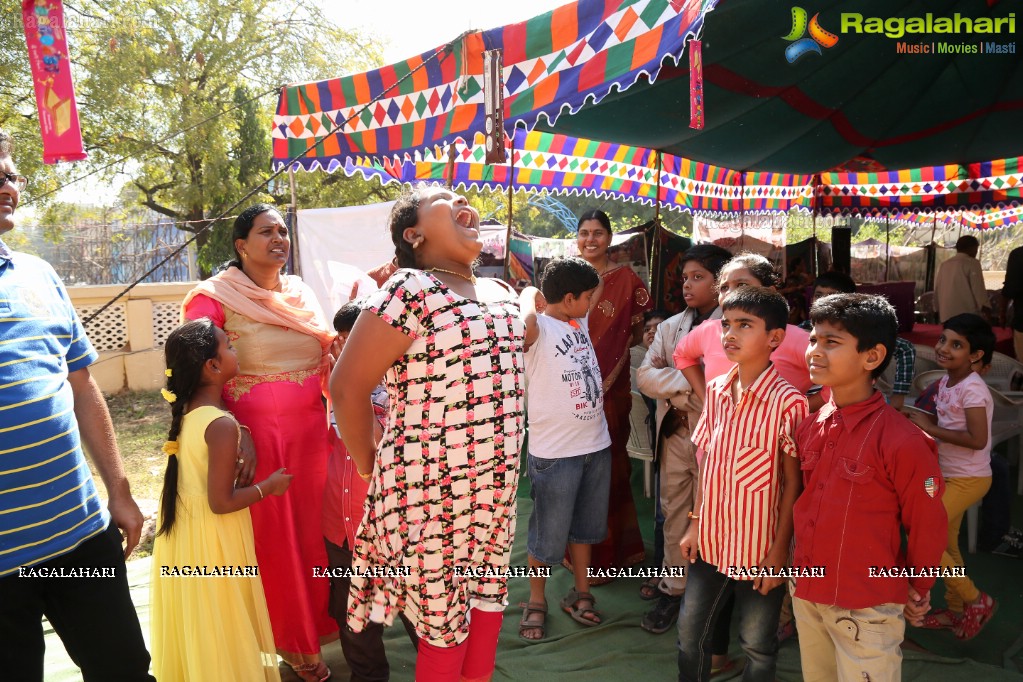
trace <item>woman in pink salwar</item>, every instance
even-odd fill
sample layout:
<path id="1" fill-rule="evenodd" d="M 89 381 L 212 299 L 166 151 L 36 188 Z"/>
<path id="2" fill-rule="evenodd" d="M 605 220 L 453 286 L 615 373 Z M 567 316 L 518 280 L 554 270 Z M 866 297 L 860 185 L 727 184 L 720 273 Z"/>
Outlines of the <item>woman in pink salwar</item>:
<path id="1" fill-rule="evenodd" d="M 208 317 L 226 332 L 238 353 L 239 375 L 225 385 L 224 402 L 242 426 L 250 431 L 257 456 L 254 474 L 258 480 L 283 467 L 293 476 L 291 496 L 269 497 L 251 509 L 255 547 L 277 650 L 304 681 L 326 680 L 330 673 L 320 654 L 320 644 L 337 637 L 337 624 L 327 613 L 329 582 L 313 576 L 313 568 L 328 565 L 319 525 L 328 454 L 333 443 L 322 398 L 331 358 L 329 354 L 334 337 L 312 292 L 298 277 L 280 274 L 290 251 L 290 235 L 279 212 L 267 204 L 256 204 L 240 214 L 234 224 L 234 245 L 238 258 L 227 270 L 197 285 L 184 299 L 183 314 L 186 319 Z M 243 464 L 239 459 L 240 478 L 248 475 Z"/>

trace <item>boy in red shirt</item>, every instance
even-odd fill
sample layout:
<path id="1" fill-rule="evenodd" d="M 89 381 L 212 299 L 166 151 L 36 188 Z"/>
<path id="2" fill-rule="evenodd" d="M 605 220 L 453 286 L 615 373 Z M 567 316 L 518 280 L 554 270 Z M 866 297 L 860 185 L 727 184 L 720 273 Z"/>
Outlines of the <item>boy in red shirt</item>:
<path id="1" fill-rule="evenodd" d="M 947 538 L 947 517 L 941 501 L 944 486 L 934 441 L 888 404 L 873 383 L 889 363 L 895 344 L 897 321 L 894 309 L 883 297 L 860 294 L 836 294 L 819 299 L 811 308 L 812 331 L 806 356 L 812 381 L 833 391 L 829 403 L 798 427 L 796 437 L 805 490 L 794 506 L 795 544 L 793 566 L 823 566 L 824 575 L 798 575 L 793 603 L 798 628 L 803 677 L 805 681 L 901 680 L 901 646 L 907 621 L 918 626 L 930 607 L 930 589 L 941 570 L 941 557 Z M 908 537 L 906 554 L 900 550 L 900 528 L 904 528 Z"/>
<path id="2" fill-rule="evenodd" d="M 359 472 L 344 443 L 338 438 L 329 454 L 321 524 L 329 565 L 322 573 L 330 580 L 330 594 L 328 612 L 338 624 L 342 652 L 351 672 L 351 682 L 369 682 L 389 679 L 390 670 L 383 642 L 384 625 L 372 624 L 360 632 L 355 632 L 346 625 L 352 569 L 353 551 L 357 530 L 363 519 L 364 509 L 369 483 Z M 363 308 L 357 300 L 343 305 L 335 314 L 333 325 L 338 335 L 338 356 Z M 380 387 L 372 396 L 375 419 L 374 437 L 379 439 L 386 417 L 387 391 Z M 401 613 L 401 619 L 413 646 L 418 647 L 418 638 L 410 621 Z M 332 411 L 330 417 L 334 425 L 334 416 Z"/>

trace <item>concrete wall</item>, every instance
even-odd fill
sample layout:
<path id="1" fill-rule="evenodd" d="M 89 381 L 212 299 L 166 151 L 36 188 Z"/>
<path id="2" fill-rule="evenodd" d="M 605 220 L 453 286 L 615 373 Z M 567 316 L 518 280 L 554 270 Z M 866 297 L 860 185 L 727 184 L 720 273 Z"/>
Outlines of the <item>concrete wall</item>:
<path id="1" fill-rule="evenodd" d="M 86 330 L 90 340 L 100 353 L 100 359 L 89 368 L 105 395 L 125 390 L 157 390 L 165 385 L 163 346 L 167 336 L 180 322 L 180 305 L 185 294 L 194 287 L 194 282 L 167 284 L 147 284 L 139 285 L 120 298 L 94 320 L 86 323 Z M 101 307 L 125 289 L 123 285 L 69 287 L 68 292 L 83 324 Z"/>

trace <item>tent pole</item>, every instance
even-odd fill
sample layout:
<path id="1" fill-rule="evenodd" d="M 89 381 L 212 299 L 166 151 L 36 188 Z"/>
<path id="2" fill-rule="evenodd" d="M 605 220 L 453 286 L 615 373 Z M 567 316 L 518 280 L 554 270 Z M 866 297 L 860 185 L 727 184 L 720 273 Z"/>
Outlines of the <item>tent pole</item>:
<path id="1" fill-rule="evenodd" d="M 505 281 L 510 280 L 511 238 L 512 234 L 513 214 L 514 169 L 515 147 L 515 143 L 514 133 L 511 137 L 511 148 L 509 156 L 508 199 L 508 218 L 506 234 L 504 273 L 504 277 Z"/>
<path id="2" fill-rule="evenodd" d="M 291 214 L 291 220 L 288 226 L 291 236 L 291 252 L 289 257 L 292 261 L 290 271 L 301 277 L 300 256 L 300 248 L 298 230 L 296 180 L 294 165 L 288 169 L 290 192 L 290 204 L 287 212 Z"/>
<path id="3" fill-rule="evenodd" d="M 811 274 L 816 278 L 819 274 L 818 248 L 817 233 L 817 212 L 815 208 L 814 210 L 812 218 L 812 232 L 813 240 L 811 258 Z"/>
<path id="4" fill-rule="evenodd" d="M 661 228 L 660 219 L 660 195 L 662 162 L 661 151 L 655 150 L 657 163 L 656 182 L 655 212 L 653 230 L 652 246 L 649 255 L 649 267 L 648 271 L 649 281 L 654 294 L 655 307 L 660 307 L 662 300 L 662 288 L 661 277 L 656 276 L 660 266 L 660 237 L 659 232 Z"/>
<path id="5" fill-rule="evenodd" d="M 654 297 L 654 308 L 661 308 L 663 303 L 663 290 L 664 286 L 663 277 L 658 274 L 661 266 L 663 243 L 662 245 L 661 232 L 664 228 L 658 223 L 655 223 L 653 227 L 652 245 L 650 254 L 648 274 L 649 278 L 649 285 Z"/>
<path id="6" fill-rule="evenodd" d="M 655 215 L 654 218 L 655 225 L 659 225 L 660 221 L 659 217 L 660 211 L 660 207 L 661 169 L 662 169 L 661 162 L 661 154 L 659 150 L 655 151 L 657 164 L 656 177 Z"/>
<path id="7" fill-rule="evenodd" d="M 885 279 L 887 283 L 889 280 L 890 262 L 891 258 L 890 249 L 890 214 L 886 214 L 886 256 Z"/>
<path id="8" fill-rule="evenodd" d="M 745 249 L 745 172 L 740 170 L 740 249 Z"/>
<path id="9" fill-rule="evenodd" d="M 453 187 L 453 182 L 455 159 L 455 149 L 454 142 L 450 142 L 448 149 L 448 160 L 446 168 L 445 177 L 446 185 L 449 190 Z"/>

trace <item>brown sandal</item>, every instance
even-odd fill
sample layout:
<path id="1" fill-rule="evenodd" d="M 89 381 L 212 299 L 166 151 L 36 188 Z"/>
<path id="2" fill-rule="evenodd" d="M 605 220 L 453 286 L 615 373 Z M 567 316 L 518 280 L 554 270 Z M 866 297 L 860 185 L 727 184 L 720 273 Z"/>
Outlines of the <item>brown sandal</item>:
<path id="1" fill-rule="evenodd" d="M 547 604 L 539 602 L 522 602 L 518 604 L 523 609 L 523 613 L 519 623 L 519 638 L 529 643 L 536 643 L 546 639 L 546 619 L 548 611 Z M 530 638 L 525 636 L 525 632 L 529 630 L 539 630 L 541 636 L 537 638 Z M 543 614 L 543 619 L 539 623 L 528 621 L 536 613 Z"/>
<path id="2" fill-rule="evenodd" d="M 640 598 L 646 601 L 657 599 L 661 596 L 661 592 L 659 588 L 660 582 L 660 578 L 652 577 L 642 583 L 639 590 Z"/>
<path id="3" fill-rule="evenodd" d="M 296 675 L 300 677 L 305 682 L 325 682 L 331 678 L 332 673 L 324 661 L 316 663 L 303 664 L 291 666 Z"/>
<path id="4" fill-rule="evenodd" d="M 573 588 L 561 601 L 561 607 L 575 621 L 587 627 L 594 627 L 603 623 L 603 616 L 594 608 L 596 600 L 590 592 L 578 592 Z M 589 607 L 580 607 L 578 602 L 589 602 Z M 597 617 L 596 621 L 586 616 L 591 614 Z"/>

